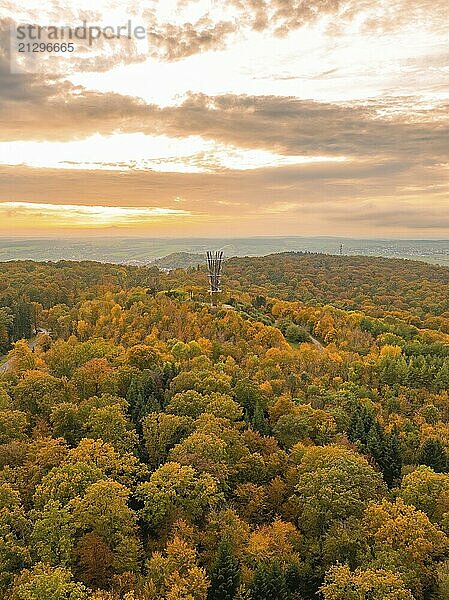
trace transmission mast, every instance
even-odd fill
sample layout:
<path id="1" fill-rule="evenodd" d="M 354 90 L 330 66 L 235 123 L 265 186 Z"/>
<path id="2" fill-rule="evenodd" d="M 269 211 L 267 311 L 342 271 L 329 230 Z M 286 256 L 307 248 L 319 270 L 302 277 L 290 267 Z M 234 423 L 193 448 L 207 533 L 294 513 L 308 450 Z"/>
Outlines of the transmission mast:
<path id="1" fill-rule="evenodd" d="M 211 299 L 211 304 L 213 307 L 216 303 L 217 296 L 221 291 L 220 285 L 221 281 L 221 275 L 223 259 L 223 251 L 207 251 L 207 261 L 209 274 L 209 278 Z"/>

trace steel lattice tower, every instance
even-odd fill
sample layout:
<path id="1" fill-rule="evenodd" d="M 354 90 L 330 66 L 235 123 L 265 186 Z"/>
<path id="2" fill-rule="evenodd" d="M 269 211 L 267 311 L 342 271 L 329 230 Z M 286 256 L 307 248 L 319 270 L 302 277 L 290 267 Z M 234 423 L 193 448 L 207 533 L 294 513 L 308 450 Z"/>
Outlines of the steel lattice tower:
<path id="1" fill-rule="evenodd" d="M 211 300 L 212 306 L 215 303 L 216 295 L 221 292 L 220 284 L 221 282 L 221 275 L 223 259 L 223 252 L 221 251 L 211 252 L 213 251 L 207 251 L 207 261 L 208 265 L 210 288 Z"/>

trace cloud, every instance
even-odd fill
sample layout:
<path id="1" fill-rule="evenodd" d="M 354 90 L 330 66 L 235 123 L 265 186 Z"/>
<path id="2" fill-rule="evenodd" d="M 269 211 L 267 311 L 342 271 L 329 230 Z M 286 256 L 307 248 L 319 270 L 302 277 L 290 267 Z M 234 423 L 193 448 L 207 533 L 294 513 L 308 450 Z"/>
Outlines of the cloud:
<path id="1" fill-rule="evenodd" d="M 173 137 L 199 136 L 204 139 L 245 149 L 260 149 L 287 156 L 344 156 L 358 158 L 376 157 L 380 160 L 403 161 L 429 165 L 446 162 L 449 157 L 449 124 L 446 117 L 449 105 L 443 102 L 429 106 L 419 103 L 418 99 L 399 97 L 352 104 L 326 103 L 288 97 L 235 95 L 231 94 L 213 97 L 202 94 L 189 94 L 180 105 L 161 108 L 134 97 L 91 91 L 60 80 L 43 81 L 41 77 L 29 75 L 10 75 L 5 59 L 0 64 L 0 128 L 3 140 L 62 140 L 79 139 L 93 134 L 130 133 L 140 132 L 149 135 L 165 135 Z"/>
<path id="2" fill-rule="evenodd" d="M 99 130 L 110 132 L 126 125 L 127 120 L 136 128 L 138 119 L 143 116 L 145 109 L 144 103 L 136 98 L 124 97 L 118 94 L 103 94 L 86 90 L 56 77 L 45 78 L 41 75 L 23 74 L 13 74 L 5 57 L 0 57 L 0 127 L 2 139 L 61 139 L 81 137 Z"/>
<path id="3" fill-rule="evenodd" d="M 422 181 L 424 176 L 412 166 L 398 165 L 390 170 L 388 178 L 376 165 L 336 165 L 310 165 L 303 167 L 285 167 L 246 172 L 244 177 L 237 171 L 215 174 L 96 171 L 70 171 L 21 167 L 0 168 L 0 209 L 3 227 L 12 234 L 25 218 L 30 228 L 41 227 L 51 232 L 52 214 L 58 213 L 58 226 L 64 221 L 69 228 L 72 217 L 80 224 L 115 221 L 125 227 L 132 223 L 135 232 L 144 230 L 147 223 L 162 223 L 159 228 L 148 230 L 154 233 L 173 235 L 175 230 L 184 235 L 209 235 L 316 234 L 399 235 L 443 237 L 447 235 L 449 208 L 447 204 L 447 188 L 436 194 L 433 185 L 444 184 L 444 174 L 434 172 L 426 191 L 411 192 L 404 189 L 415 178 Z M 167 219 L 150 216 L 146 219 L 132 214 L 131 208 L 155 207 L 186 212 Z M 1 208 L 1 202 L 7 202 L 7 208 L 26 201 L 28 209 L 9 214 Z M 114 207 L 128 212 L 115 220 L 115 212 L 101 207 Z M 101 206 L 94 215 L 85 214 L 86 207 Z M 57 206 L 52 213 L 41 209 L 41 204 Z M 37 203 L 36 209 L 28 208 L 31 202 Z"/>
<path id="4" fill-rule="evenodd" d="M 137 27 L 145 28 L 144 42 L 140 33 L 139 40 L 133 36 L 129 39 L 125 31 L 120 38 L 109 39 L 100 36 L 90 45 L 82 40 L 74 39 L 75 51 L 69 54 L 59 54 L 55 56 L 45 53 L 29 59 L 26 55 L 18 56 L 28 71 L 38 64 L 40 72 L 53 73 L 57 72 L 66 75 L 74 72 L 107 71 L 115 67 L 144 61 L 151 57 L 164 61 L 172 62 L 203 52 L 221 50 L 226 47 L 231 35 L 239 29 L 236 20 L 216 20 L 205 14 L 194 22 L 172 23 L 158 20 L 154 10 L 144 10 L 140 16 L 124 12 L 122 20 L 105 20 L 105 15 L 97 12 L 67 11 L 60 9 L 59 14 L 54 15 L 49 24 L 57 24 L 63 20 L 64 25 L 73 29 L 86 22 L 88 27 L 104 26 L 106 24 L 116 32 L 119 25 L 125 25 L 130 21 L 133 29 Z M 19 25 L 44 26 L 41 33 L 43 42 L 48 41 L 45 37 L 45 26 L 48 22 L 44 15 L 40 21 L 37 14 L 31 12 L 28 20 L 21 20 L 11 11 L 11 17 L 0 19 L 0 54 L 6 55 L 9 50 L 9 40 L 10 28 Z"/>
<path id="5" fill-rule="evenodd" d="M 149 35 L 149 49 L 129 43 L 100 46 L 95 54 L 80 53 L 69 69 L 104 71 L 151 58 L 150 63 L 179 62 L 171 67 L 123 69 L 113 77 L 130 77 L 128 89 L 133 89 L 133 76 L 155 72 L 160 78 L 186 69 L 182 93 L 197 83 L 200 90 L 208 89 L 201 78 L 215 57 L 182 59 L 224 48 L 235 42 L 243 44 L 215 58 L 226 68 L 218 90 L 236 89 L 238 93 L 187 93 L 174 104 L 159 106 L 136 97 L 87 89 L 56 75 L 11 74 L 6 53 L 8 29 L 0 30 L 0 137 L 8 143 L 10 161 L 15 149 L 14 167 L 0 166 L 0 210 L 4 232 L 25 228 L 46 231 L 59 227 L 121 226 L 159 234 L 210 235 L 287 234 L 447 235 L 449 216 L 448 204 L 449 134 L 447 91 L 443 78 L 447 65 L 447 49 L 440 40 L 447 4 L 441 0 L 378 0 L 228 0 L 224 2 L 182 0 L 173 10 L 164 1 L 141 13 Z M 330 102 L 308 99 L 304 79 L 323 80 L 323 88 L 349 85 L 354 71 L 363 73 L 356 81 L 364 89 L 378 76 L 383 96 L 364 101 Z M 382 57 L 382 44 L 371 47 L 375 35 L 386 45 L 397 39 L 415 41 L 422 46 Z M 287 36 L 304 26 L 305 59 L 297 63 L 287 60 L 298 52 L 295 36 Z M 229 64 L 242 48 L 249 49 L 253 64 Z M 108 7 L 104 7 L 85 16 L 92 24 L 100 20 Z M 423 97 L 404 95 L 416 83 Z M 19 8 L 11 4 L 10 18 L 22 18 Z M 64 14 L 59 4 L 51 1 L 54 16 Z M 325 156 L 336 160 L 308 162 L 300 156 L 310 160 Z M 383 32 L 400 31 L 400 35 L 381 38 Z M 389 61 L 386 75 L 379 73 L 384 60 Z M 37 12 L 28 15 L 33 23 L 42 18 Z M 144 151 L 143 158 L 132 152 L 136 145 Z M 270 59 L 271 48 L 279 48 L 283 51 Z M 279 82 L 292 79 L 291 86 L 279 87 Z M 127 11 L 128 1 L 114 4 Z M 253 85 L 255 79 L 265 79 L 263 86 Z M 161 139 L 169 140 L 165 155 Z M 65 19 L 78 17 L 69 9 Z M 344 48 L 338 62 L 331 59 Z M 23 162 L 47 168 L 24 167 Z M 131 13 L 137 24 L 140 15 Z"/>
<path id="6" fill-rule="evenodd" d="M 429 230 L 430 234 L 434 230 L 442 232 L 449 230 L 449 210 L 442 212 L 438 210 L 433 210 L 427 206 L 420 206 L 413 202 L 408 201 L 391 203 L 391 206 L 379 206 L 378 202 L 369 201 L 360 204 L 358 211 L 351 215 L 351 221 L 359 226 L 362 225 L 368 225 L 374 228 L 384 228 L 387 226 L 392 229 L 402 228 L 406 228 L 410 230 Z M 334 212 L 334 220 L 344 222 L 348 220 L 348 209 L 344 209 Z"/>
<path id="7" fill-rule="evenodd" d="M 237 29 L 237 25 L 230 21 L 223 21 L 216 23 L 211 22 L 206 16 L 195 23 L 185 23 L 181 25 L 165 24 L 152 27 L 147 33 L 150 46 L 150 54 L 167 61 L 176 61 L 198 53 L 213 50 L 221 50 L 225 48 L 231 34 L 235 33 Z"/>
<path id="8" fill-rule="evenodd" d="M 446 0 L 404 0 L 397 2 L 390 2 L 387 0 L 383 0 L 379 6 L 371 2 L 358 4 L 358 7 L 362 13 L 363 17 L 360 22 L 361 30 L 372 33 L 383 33 L 391 31 L 400 27 L 408 27 L 412 30 L 416 30 L 416 27 L 432 29 L 434 32 L 447 33 L 448 6 Z M 347 17 L 352 17 L 357 9 L 357 4 L 354 2 L 351 9 L 347 9 Z"/>
<path id="9" fill-rule="evenodd" d="M 160 114 L 160 119 L 167 131 L 176 136 L 194 132 L 205 137 L 246 147 L 265 147 L 287 154 L 365 156 L 404 156 L 433 161 L 437 157 L 447 157 L 449 150 L 447 143 L 449 124 L 438 117 L 449 108 L 445 105 L 419 110 L 417 114 L 404 115 L 401 109 L 406 99 L 400 98 L 361 104 L 323 103 L 289 97 L 224 95 L 213 97 L 198 94 L 190 96 L 180 107 L 163 109 Z"/>
<path id="10" fill-rule="evenodd" d="M 323 16 L 329 14 L 337 13 L 342 6 L 347 3 L 343 0 L 232 0 L 233 4 L 241 11 L 246 18 L 245 20 L 250 23 L 251 27 L 257 31 L 268 29 L 273 29 L 278 35 L 286 35 L 290 30 L 298 28 Z"/>
<path id="11" fill-rule="evenodd" d="M 34 20 L 37 15 L 33 15 L 33 20 L 23 20 L 11 17 L 0 19 L 0 57 L 8 63 L 14 63 L 14 70 L 29 73 L 48 74 L 45 76 L 57 78 L 58 74 L 65 77 L 74 72 L 80 71 L 85 72 L 91 71 L 98 72 L 107 71 L 114 67 L 133 63 L 142 62 L 148 58 L 148 54 L 135 37 L 129 38 L 124 34 L 111 40 L 101 36 L 94 40 L 90 46 L 87 40 L 66 37 L 57 39 L 62 42 L 71 42 L 74 46 L 74 51 L 69 53 L 59 53 L 19 54 L 15 48 L 11 49 L 11 44 L 15 45 L 19 41 L 14 29 L 19 26 L 31 26 L 35 28 L 32 35 L 34 39 L 37 35 L 37 27 L 42 27 L 37 41 L 44 43 L 55 41 L 46 37 L 47 20 Z M 84 13 L 80 15 L 66 14 L 62 10 L 50 20 L 50 26 L 57 27 L 67 26 L 73 30 L 85 21 L 88 27 L 95 26 L 102 21 L 95 20 L 96 14 Z M 124 25 L 121 21 L 113 25 L 115 36 L 118 25 Z M 28 37 L 23 41 L 31 41 Z M 21 33 L 26 33 L 26 29 Z"/>
<path id="12" fill-rule="evenodd" d="M 328 201 L 350 206 L 378 198 L 393 205 L 402 199 L 421 205 L 428 204 L 429 214 L 447 213 L 449 209 L 444 203 L 447 197 L 447 168 L 435 168 L 427 172 L 426 168 L 400 162 L 390 166 L 367 161 L 358 163 L 320 163 L 243 171 L 233 170 L 216 173 L 193 173 L 107 170 L 95 171 L 33 168 L 21 166 L 0 168 L 0 201 L 24 201 L 77 204 L 93 204 L 122 206 L 126 199 L 126 206 L 159 206 L 218 214 L 231 214 L 237 204 L 246 211 L 256 214 L 262 207 L 293 202 L 304 207 L 323 207 Z M 422 183 L 417 190 L 410 189 L 412 182 Z M 181 206 L 174 201 L 177 196 L 184 199 Z"/>
<path id="13" fill-rule="evenodd" d="M 367 0 L 229 0 L 241 13 L 240 22 L 257 31 L 270 30 L 274 33 L 281 36 L 326 17 L 331 17 L 327 23 L 329 32 L 337 35 L 350 24 L 359 31 L 379 34 L 392 31 L 400 27 L 418 24 L 436 31 L 447 32 L 447 23 L 448 13 L 446 0 L 401 0 L 394 2 L 387 0 L 378 0 L 374 2 Z"/>
<path id="14" fill-rule="evenodd" d="M 3 7 L 5 18 L 0 21 L 0 29 L 15 21 L 25 23 L 43 25 L 49 21 L 55 23 L 63 22 L 73 28 L 84 20 L 93 25 L 104 23 L 118 25 L 132 18 L 133 24 L 145 27 L 148 35 L 148 48 L 140 46 L 134 39 L 128 40 L 125 35 L 120 41 L 97 40 L 93 49 L 82 48 L 67 60 L 58 59 L 63 72 L 84 71 L 106 71 L 117 66 L 143 61 L 150 57 L 169 62 L 178 61 L 195 54 L 225 49 L 237 38 L 243 39 L 252 31 L 284 36 L 305 26 L 325 20 L 328 35 L 336 37 L 350 30 L 379 35 L 412 25 L 444 34 L 447 30 L 447 0 L 401 0 L 393 3 L 389 0 L 380 0 L 374 3 L 367 0 L 225 0 L 219 4 L 211 0 L 188 0 L 181 2 L 168 14 L 155 3 L 150 7 L 143 7 L 129 0 L 111 7 L 106 1 L 88 9 L 51 0 L 38 10 L 35 5 L 18 7 L 15 3 L 5 0 Z"/>

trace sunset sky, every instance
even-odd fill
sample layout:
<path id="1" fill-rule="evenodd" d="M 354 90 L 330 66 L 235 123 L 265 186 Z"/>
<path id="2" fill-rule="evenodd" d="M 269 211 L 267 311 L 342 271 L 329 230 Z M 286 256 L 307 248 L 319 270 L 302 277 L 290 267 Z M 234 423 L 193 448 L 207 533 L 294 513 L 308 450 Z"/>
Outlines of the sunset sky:
<path id="1" fill-rule="evenodd" d="M 447 0 L 171 0 L 136 2 L 42 0 L 0 1 L 0 234 L 4 236 L 159 235 L 167 236 L 334 235 L 372 237 L 445 238 L 449 236 L 449 5 Z M 10 29 L 15 23 L 77 27 L 84 20 L 93 25 L 117 26 L 128 22 L 145 27 L 146 40 L 115 39 L 95 42 L 91 49 L 78 45 L 73 53 L 48 63 L 43 55 L 29 72 L 11 72 L 15 49 L 9 50 Z"/>

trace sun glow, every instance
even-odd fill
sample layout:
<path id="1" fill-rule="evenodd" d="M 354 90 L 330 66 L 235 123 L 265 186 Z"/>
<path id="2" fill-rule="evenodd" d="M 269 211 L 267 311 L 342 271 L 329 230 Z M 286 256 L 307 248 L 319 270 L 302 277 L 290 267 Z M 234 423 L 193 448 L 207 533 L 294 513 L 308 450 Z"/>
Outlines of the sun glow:
<path id="1" fill-rule="evenodd" d="M 0 164 L 11 165 L 24 165 L 41 168 L 50 168 L 100 170 L 149 170 L 158 172 L 199 173 L 210 173 L 226 170 L 249 170 L 270 167 L 307 164 L 318 162 L 341 162 L 348 159 L 343 156 L 288 156 L 265 150 L 242 148 L 203 139 L 199 136 L 190 136 L 183 138 L 174 138 L 167 136 L 151 136 L 140 133 L 116 134 L 110 136 L 94 135 L 82 140 L 62 142 L 44 142 L 30 141 L 6 142 L 0 143 Z"/>

